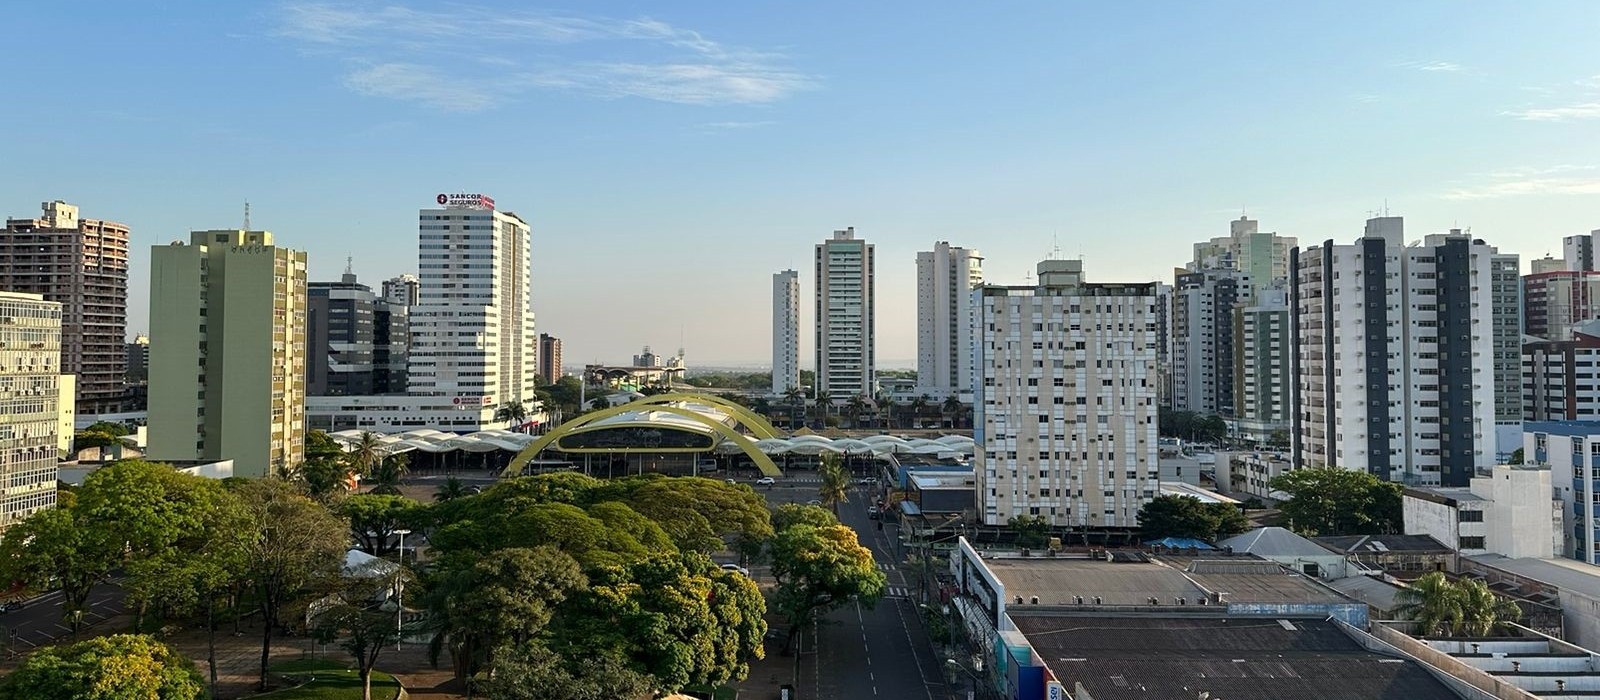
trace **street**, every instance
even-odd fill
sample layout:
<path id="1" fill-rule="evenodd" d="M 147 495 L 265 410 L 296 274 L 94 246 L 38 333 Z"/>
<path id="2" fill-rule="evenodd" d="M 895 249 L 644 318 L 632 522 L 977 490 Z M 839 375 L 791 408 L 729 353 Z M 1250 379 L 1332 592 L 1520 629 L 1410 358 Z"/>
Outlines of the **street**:
<path id="1" fill-rule="evenodd" d="M 25 602 L 22 609 L 0 615 L 0 629 L 4 629 L 0 641 L 10 653 L 27 653 L 35 648 L 70 638 L 70 628 L 63 623 L 60 592 L 52 592 Z M 122 613 L 126 609 L 123 603 L 124 591 L 114 583 L 103 583 L 94 587 L 87 599 L 87 607 L 83 624 L 85 628 Z"/>
<path id="2" fill-rule="evenodd" d="M 884 598 L 873 607 L 850 604 L 829 614 L 802 637 L 797 690 L 802 700 L 870 700 L 879 698 L 943 700 L 947 697 L 940 660 L 935 658 L 918 613 L 914 577 L 909 577 L 896 565 L 892 556 L 895 526 L 887 523 L 882 531 L 867 513 L 870 495 L 863 487 L 853 487 L 849 502 L 840 506 L 840 521 L 855 530 L 862 544 L 870 549 L 888 581 Z M 803 476 L 794 480 L 779 479 L 779 485 L 768 491 L 758 487 L 772 503 L 804 503 L 816 497 L 816 484 L 792 482 L 811 481 Z"/>

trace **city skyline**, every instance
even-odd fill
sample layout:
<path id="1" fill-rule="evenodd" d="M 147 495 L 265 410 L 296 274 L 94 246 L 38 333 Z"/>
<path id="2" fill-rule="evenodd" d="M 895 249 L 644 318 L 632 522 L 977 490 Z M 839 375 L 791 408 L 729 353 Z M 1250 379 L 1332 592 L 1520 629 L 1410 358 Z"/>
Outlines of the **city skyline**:
<path id="1" fill-rule="evenodd" d="M 686 346 L 691 364 L 766 363 L 769 340 L 727 319 L 766 317 L 765 288 L 774 269 L 803 269 L 813 242 L 850 225 L 878 246 L 879 365 L 909 367 L 915 355 L 915 253 L 942 239 L 985 251 L 988 279 L 1013 285 L 1052 250 L 1088 260 L 1094 281 L 1168 280 L 1194 241 L 1220 236 L 1241 212 L 1303 245 L 1354 239 L 1364 218 L 1386 206 L 1420 235 L 1461 227 L 1527 262 L 1560 250 L 1560 238 L 1600 228 L 1593 211 L 1600 184 L 1600 52 L 1587 39 L 1586 4 L 1557 2 L 1459 12 L 1449 3 L 1262 6 L 1232 14 L 1174 5 L 1160 11 L 1075 5 L 997 13 L 978 7 L 908 13 L 909 6 L 760 8 L 603 7 L 533 11 L 485 2 L 451 6 L 279 3 L 240 9 L 177 3 L 160 10 L 114 6 L 67 19 L 51 5 L 10 9 L 11 48 L 30 57 L 30 72 L 11 76 L 12 92 L 45 83 L 97 98 L 74 110 L 12 110 L 0 117 L 0 159 L 30 166 L 0 173 L 0 208 L 19 217 L 56 198 L 131 227 L 128 335 L 148 331 L 149 246 L 240 223 L 248 199 L 258 226 L 310 255 L 311 280 L 336 280 L 349 254 L 362 280 L 416 272 L 411 214 L 439 192 L 486 192 L 529 219 L 533 232 L 533 284 L 540 330 L 565 338 L 568 362 L 619 361 L 638 345 Z M 718 312 L 691 318 L 636 318 L 617 311 L 664 289 L 714 305 Z M 715 292 L 686 286 L 681 267 L 706 264 L 715 271 Z M 470 35 L 482 52 L 446 56 L 439 43 Z M 72 28 L 75 52 L 56 51 L 63 24 Z M 432 150 L 466 136 L 488 147 Z M 892 36 L 893 55 L 873 46 Z"/>

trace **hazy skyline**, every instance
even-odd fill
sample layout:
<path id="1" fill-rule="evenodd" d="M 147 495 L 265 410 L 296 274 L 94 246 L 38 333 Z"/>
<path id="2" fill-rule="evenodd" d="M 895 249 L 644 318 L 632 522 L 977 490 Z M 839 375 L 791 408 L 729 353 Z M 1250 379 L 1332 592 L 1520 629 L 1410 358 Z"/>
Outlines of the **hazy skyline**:
<path id="1" fill-rule="evenodd" d="M 39 201 L 61 198 L 82 206 L 83 216 L 124 221 L 133 228 L 128 331 L 148 328 L 149 248 L 204 229 L 240 226 L 249 199 L 253 225 L 310 254 L 312 280 L 336 280 L 348 254 L 365 284 L 416 269 L 416 212 L 440 192 L 485 192 L 532 224 L 537 329 L 563 339 L 567 363 L 624 362 L 645 343 L 668 353 L 684 343 L 691 364 L 768 362 L 771 273 L 800 270 L 804 329 L 811 325 L 812 246 L 848 225 L 877 247 L 878 355 L 883 365 L 909 364 L 915 356 L 915 254 L 941 240 L 983 252 L 988 281 L 1014 285 L 1058 244 L 1063 256 L 1083 256 L 1091 281 L 1170 279 L 1197 241 L 1224 234 L 1241 211 L 1305 245 L 1355 239 L 1366 217 L 1383 206 L 1406 219 L 1408 239 L 1458 226 L 1525 260 L 1560 251 L 1560 238 L 1600 227 L 1600 5 L 1574 1 L 1511 5 L 1415 2 L 926 5 L 922 3 L 687 4 L 635 3 L 352 3 L 19 5 L 6 10 L 11 69 L 0 78 L 14 102 L 0 120 L 0 215 L 34 217 Z M 809 366 L 811 333 L 802 332 L 802 366 Z"/>

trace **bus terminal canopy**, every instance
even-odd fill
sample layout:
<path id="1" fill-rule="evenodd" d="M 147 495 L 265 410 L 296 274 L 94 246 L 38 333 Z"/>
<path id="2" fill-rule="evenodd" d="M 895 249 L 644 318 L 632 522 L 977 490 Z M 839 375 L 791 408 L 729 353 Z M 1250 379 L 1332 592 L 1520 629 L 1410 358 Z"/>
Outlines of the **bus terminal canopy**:
<path id="1" fill-rule="evenodd" d="M 463 435 L 430 429 L 418 429 L 396 434 L 384 434 L 376 437 L 384 456 L 413 451 L 440 453 L 459 451 L 478 453 L 500 450 L 514 452 L 519 452 L 538 437 L 536 436 L 502 430 L 489 430 Z M 348 450 L 358 444 L 366 430 L 343 430 L 328 435 Z"/>

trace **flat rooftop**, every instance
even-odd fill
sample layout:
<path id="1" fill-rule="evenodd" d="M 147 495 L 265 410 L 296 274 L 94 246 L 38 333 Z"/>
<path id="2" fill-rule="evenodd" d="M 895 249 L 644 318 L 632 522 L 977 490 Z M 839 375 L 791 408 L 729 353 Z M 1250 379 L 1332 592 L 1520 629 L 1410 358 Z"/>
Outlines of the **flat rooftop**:
<path id="1" fill-rule="evenodd" d="M 1076 595 L 1090 600 L 1099 595 L 1104 605 L 1146 605 L 1151 597 L 1159 598 L 1165 605 L 1178 596 L 1197 601 L 1206 594 L 1178 569 L 1151 562 L 1107 562 L 1097 559 L 1030 559 L 986 559 L 984 563 L 1005 587 L 1008 598 L 1022 596 L 1026 601 L 1038 595 L 1041 605 L 1073 604 Z"/>
<path id="2" fill-rule="evenodd" d="M 1060 682 L 1070 690 L 1079 682 L 1097 700 L 1132 700 L 1212 698 L 1228 700 L 1460 700 L 1458 696 L 1414 662 L 1382 656 L 1364 650 L 1333 624 L 1322 620 L 1297 620 L 1085 616 L 1051 617 L 1023 616 L 1014 621 Z"/>

